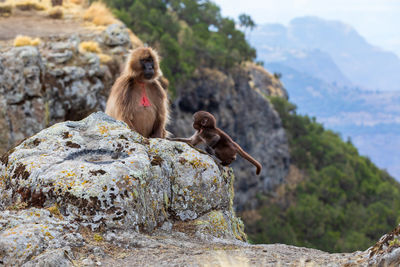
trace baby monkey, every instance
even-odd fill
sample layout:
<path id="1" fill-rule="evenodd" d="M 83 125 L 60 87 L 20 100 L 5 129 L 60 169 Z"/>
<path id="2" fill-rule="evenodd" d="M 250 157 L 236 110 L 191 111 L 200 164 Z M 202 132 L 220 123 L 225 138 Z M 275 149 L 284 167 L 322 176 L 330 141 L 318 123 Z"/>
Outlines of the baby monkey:
<path id="1" fill-rule="evenodd" d="M 194 121 L 193 123 L 193 127 L 196 131 L 192 137 L 188 138 L 169 138 L 169 140 L 186 142 L 194 146 L 201 143 L 206 143 L 206 151 L 211 154 L 216 156 L 221 162 L 222 166 L 227 166 L 233 162 L 236 158 L 236 154 L 239 153 L 244 158 L 257 167 L 256 174 L 259 175 L 262 168 L 261 164 L 248 154 L 222 130 L 216 127 L 216 119 L 211 113 L 204 111 L 198 111 L 193 116 Z"/>

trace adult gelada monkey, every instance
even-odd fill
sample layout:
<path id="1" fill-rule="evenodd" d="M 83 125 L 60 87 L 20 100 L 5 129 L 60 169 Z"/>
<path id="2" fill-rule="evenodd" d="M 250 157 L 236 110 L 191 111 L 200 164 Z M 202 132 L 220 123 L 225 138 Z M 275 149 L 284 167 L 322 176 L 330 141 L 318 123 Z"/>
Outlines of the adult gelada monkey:
<path id="1" fill-rule="evenodd" d="M 133 130 L 139 133 L 145 137 L 160 138 L 165 138 L 167 133 L 165 129 L 168 119 L 168 101 L 166 93 L 158 80 L 161 78 L 158 55 L 154 50 L 148 47 L 141 47 L 132 51 L 125 66 L 124 70 L 113 86 L 106 106 L 106 113 L 118 120 L 124 121 Z"/>
<path id="2" fill-rule="evenodd" d="M 197 130 L 193 136 L 189 138 L 170 138 L 170 140 L 176 141 L 180 141 L 184 142 L 189 143 L 194 146 L 200 143 L 205 143 L 207 152 L 214 155 L 219 159 L 220 159 L 223 166 L 227 166 L 233 162 L 236 158 L 236 154 L 238 153 L 244 158 L 257 167 L 256 174 L 259 175 L 261 171 L 262 167 L 260 163 L 248 154 L 222 130 L 216 127 L 216 120 L 214 116 L 208 112 L 204 111 L 197 111 L 193 116 L 194 121 L 193 124 L 193 128 Z"/>

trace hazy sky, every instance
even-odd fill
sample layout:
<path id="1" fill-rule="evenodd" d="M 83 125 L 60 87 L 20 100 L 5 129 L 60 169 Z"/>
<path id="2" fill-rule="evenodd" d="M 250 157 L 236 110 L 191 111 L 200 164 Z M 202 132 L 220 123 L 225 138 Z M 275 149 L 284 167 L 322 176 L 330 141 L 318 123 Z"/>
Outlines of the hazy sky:
<path id="1" fill-rule="evenodd" d="M 303 16 L 312 15 L 327 19 L 339 20 L 354 27 L 369 43 L 394 52 L 400 56 L 400 0 L 244 0 L 213 0 L 220 6 L 223 15 L 237 19 L 238 15 L 242 13 L 249 14 L 257 24 L 270 23 L 281 23 L 287 25 L 290 20 L 296 17 Z"/>

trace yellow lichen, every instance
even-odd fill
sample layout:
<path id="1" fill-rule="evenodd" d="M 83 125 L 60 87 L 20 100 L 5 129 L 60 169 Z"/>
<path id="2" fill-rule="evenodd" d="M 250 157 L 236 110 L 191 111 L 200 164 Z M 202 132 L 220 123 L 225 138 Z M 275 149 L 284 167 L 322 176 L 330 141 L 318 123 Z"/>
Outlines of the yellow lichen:
<path id="1" fill-rule="evenodd" d="M 394 247 L 392 246 L 399 247 L 400 245 L 400 240 L 397 238 L 392 239 L 394 240 L 389 241 L 389 247 Z"/>
<path id="2" fill-rule="evenodd" d="M 46 209 L 52 214 L 52 215 L 61 220 L 63 219 L 63 217 L 59 210 L 58 206 L 56 205 L 53 206 Z"/>
<path id="3" fill-rule="evenodd" d="M 37 46 L 39 45 L 41 41 L 40 38 L 38 38 L 32 39 L 31 37 L 27 36 L 18 35 L 14 40 L 14 45 L 15 47 L 26 46 Z"/>
<path id="4" fill-rule="evenodd" d="M 85 53 L 89 52 L 94 53 L 101 53 L 101 49 L 98 43 L 93 41 L 85 41 L 80 43 L 79 48 L 80 53 Z"/>
<path id="5" fill-rule="evenodd" d="M 194 223 L 197 225 L 204 225 L 204 229 L 211 234 L 218 237 L 222 237 L 226 232 L 228 228 L 228 224 L 226 220 L 221 211 L 213 211 L 209 213 L 208 218 L 207 220 L 199 220 Z"/>
<path id="6" fill-rule="evenodd" d="M 45 236 L 49 238 L 50 239 L 54 239 L 54 238 L 51 234 L 50 232 L 45 232 Z"/>
<path id="7" fill-rule="evenodd" d="M 247 241 L 247 236 L 245 232 L 244 231 L 244 225 L 242 220 L 241 219 L 234 216 L 231 220 L 231 227 L 234 235 L 236 239 L 243 241 Z"/>
<path id="8" fill-rule="evenodd" d="M 187 162 L 193 166 L 193 167 L 197 169 L 200 168 L 207 168 L 211 165 L 206 162 L 205 162 L 198 158 L 195 158 Z"/>
<path id="9" fill-rule="evenodd" d="M 93 235 L 93 239 L 97 242 L 99 242 L 103 241 L 103 236 L 97 233 Z"/>

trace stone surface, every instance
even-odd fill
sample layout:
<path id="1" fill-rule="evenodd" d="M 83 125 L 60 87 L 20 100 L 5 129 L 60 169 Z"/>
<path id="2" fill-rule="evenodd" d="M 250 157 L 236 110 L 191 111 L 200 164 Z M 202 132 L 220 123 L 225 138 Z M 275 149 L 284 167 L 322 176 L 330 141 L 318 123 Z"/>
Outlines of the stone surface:
<path id="1" fill-rule="evenodd" d="M 236 181 L 235 186 L 235 206 L 239 210 L 256 208 L 258 204 L 256 195 L 270 192 L 274 187 L 284 182 L 289 169 L 289 152 L 287 139 L 279 117 L 267 98 L 268 92 L 266 88 L 256 89 L 251 87 L 252 79 L 246 67 L 226 73 L 210 69 L 201 69 L 196 72 L 194 78 L 187 82 L 179 91 L 177 99 L 173 102 L 171 125 L 168 130 L 178 137 L 190 137 L 194 132 L 192 125 L 192 114 L 199 110 L 206 110 L 215 115 L 218 127 L 225 131 L 246 151 L 264 166 L 260 176 L 255 175 L 255 166 L 240 157 L 231 165 L 235 172 Z M 269 75 L 263 78 L 268 79 Z"/>
<path id="2" fill-rule="evenodd" d="M 100 242 L 103 238 L 109 242 L 119 245 L 126 243 L 129 248 L 132 241 L 124 241 L 126 236 L 134 236 L 139 233 L 152 233 L 159 230 L 167 233 L 178 232 L 189 233 L 201 240 L 212 240 L 219 238 L 233 242 L 237 240 L 246 240 L 241 220 L 235 217 L 232 206 L 233 200 L 233 174 L 230 168 L 220 166 L 210 156 L 183 143 L 169 141 L 162 139 L 147 139 L 130 130 L 125 123 L 117 121 L 101 112 L 96 112 L 82 121 L 58 123 L 38 133 L 11 150 L 1 158 L 0 171 L 0 253 L 4 264 L 15 262 L 22 265 L 30 260 L 58 262 L 63 265 L 67 256 L 59 251 L 51 258 L 32 258 L 48 251 L 70 247 L 80 247 L 85 245 L 80 232 L 83 228 L 101 233 L 93 235 L 94 240 Z"/>
<path id="3" fill-rule="evenodd" d="M 369 258 L 368 262 L 370 266 L 400 266 L 400 224 L 393 231 L 382 236 L 378 242 L 373 246 L 367 250 L 368 255 L 369 253 Z"/>
<path id="4" fill-rule="evenodd" d="M 106 45 L 111 46 L 117 46 L 124 45 L 130 43 L 130 39 L 129 34 L 125 25 L 119 24 L 111 24 L 103 33 L 103 41 Z"/>

